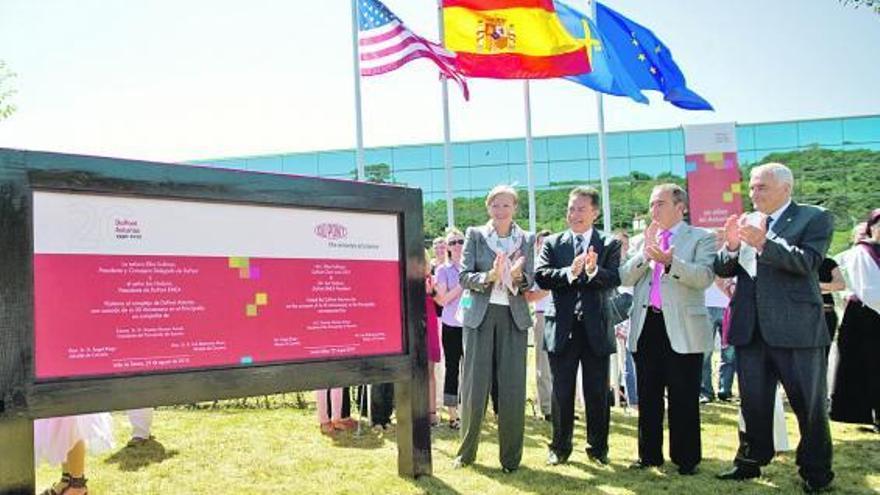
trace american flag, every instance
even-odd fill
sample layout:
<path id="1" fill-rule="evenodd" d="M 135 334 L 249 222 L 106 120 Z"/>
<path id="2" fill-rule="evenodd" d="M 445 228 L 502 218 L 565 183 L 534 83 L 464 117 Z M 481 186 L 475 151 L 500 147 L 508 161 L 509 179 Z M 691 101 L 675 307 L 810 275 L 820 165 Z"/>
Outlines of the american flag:
<path id="1" fill-rule="evenodd" d="M 469 96 L 468 89 L 464 79 L 456 67 L 455 62 L 456 55 L 438 44 L 428 41 L 412 32 L 379 0 L 359 0 L 359 48 L 360 70 L 362 76 L 373 76 L 390 72 L 415 59 L 424 57 L 433 61 L 441 71 L 442 76 L 456 81 L 462 89 L 466 100 Z"/>

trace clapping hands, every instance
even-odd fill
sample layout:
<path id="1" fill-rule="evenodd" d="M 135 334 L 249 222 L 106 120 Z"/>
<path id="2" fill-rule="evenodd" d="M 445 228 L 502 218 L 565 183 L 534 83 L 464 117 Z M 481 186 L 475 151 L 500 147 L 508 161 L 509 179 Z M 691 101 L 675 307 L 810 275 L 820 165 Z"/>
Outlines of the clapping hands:
<path id="1" fill-rule="evenodd" d="M 644 242 L 643 253 L 646 258 L 655 262 L 667 266 L 671 265 L 674 255 L 674 246 L 670 245 L 667 249 L 663 249 L 657 242 L 657 234 L 660 229 L 660 225 L 653 221 L 644 232 Z"/>
<path id="2" fill-rule="evenodd" d="M 507 256 L 502 253 L 498 253 L 493 263 L 493 267 L 488 274 L 488 281 L 491 282 L 497 281 L 504 272 L 506 265 L 510 262 Z M 523 277 L 523 270 L 525 262 L 524 256 L 520 255 L 514 260 L 510 266 L 510 274 L 514 282 L 520 282 Z"/>
<path id="3" fill-rule="evenodd" d="M 765 226 L 766 216 L 762 216 L 758 226 L 755 226 L 748 223 L 746 215 L 742 215 L 739 222 L 738 236 L 741 240 L 754 247 L 758 253 L 762 252 L 764 246 L 766 242 L 766 237 L 767 231 Z"/>
<path id="4" fill-rule="evenodd" d="M 571 272 L 573 277 L 577 278 L 583 273 L 592 273 L 595 271 L 597 264 L 597 254 L 592 246 L 589 246 L 588 250 L 577 256 L 573 260 L 571 266 Z"/>
<path id="5" fill-rule="evenodd" d="M 503 272 L 505 266 L 507 262 L 507 258 L 504 254 L 500 253 L 496 253 L 495 259 L 493 263 L 493 267 L 488 273 L 488 281 L 493 282 L 499 279 L 500 276 Z"/>
<path id="6" fill-rule="evenodd" d="M 731 215 L 726 221 L 722 232 L 727 248 L 732 251 L 737 251 L 740 247 L 742 241 L 754 247 L 759 253 L 763 249 L 766 239 L 767 232 L 763 220 L 759 222 L 759 226 L 749 224 L 749 214 L 744 214 L 740 215 Z"/>

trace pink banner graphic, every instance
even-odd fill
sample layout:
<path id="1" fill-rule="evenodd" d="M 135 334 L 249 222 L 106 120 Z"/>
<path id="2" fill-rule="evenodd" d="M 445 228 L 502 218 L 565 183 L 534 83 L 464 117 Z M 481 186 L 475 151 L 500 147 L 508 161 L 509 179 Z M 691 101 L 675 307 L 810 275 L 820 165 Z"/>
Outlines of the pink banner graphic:
<path id="1" fill-rule="evenodd" d="M 742 213 L 741 179 L 736 152 L 718 152 L 686 154 L 686 166 L 690 216 L 691 223 L 696 226 L 713 228 L 723 226 L 724 222 L 730 215 Z"/>
<path id="2" fill-rule="evenodd" d="M 83 254 L 36 254 L 34 260 L 36 378 L 43 379 L 245 365 L 403 353 L 400 263 L 395 260 L 292 259 L 237 257 Z"/>

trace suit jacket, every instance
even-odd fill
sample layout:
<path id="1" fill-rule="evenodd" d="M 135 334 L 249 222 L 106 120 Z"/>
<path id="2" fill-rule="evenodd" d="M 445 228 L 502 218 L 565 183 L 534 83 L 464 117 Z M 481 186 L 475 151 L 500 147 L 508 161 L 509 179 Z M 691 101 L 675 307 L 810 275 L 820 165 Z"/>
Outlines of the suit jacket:
<path id="1" fill-rule="evenodd" d="M 464 289 L 459 304 L 462 309 L 462 325 L 476 330 L 484 319 L 489 303 L 494 283 L 486 282 L 488 272 L 492 269 L 496 255 L 486 242 L 488 231 L 486 226 L 469 227 L 466 231 L 459 278 L 460 284 Z M 517 327 L 524 331 L 533 325 L 528 305 L 523 295 L 534 283 L 534 233 L 524 232 L 525 236 L 519 254 L 525 257 L 522 280 L 519 285 L 518 295 L 509 294 L 510 309 Z"/>
<path id="2" fill-rule="evenodd" d="M 585 331 L 591 349 L 598 355 L 609 355 L 616 352 L 614 329 L 608 314 L 608 299 L 620 282 L 618 271 L 620 263 L 620 242 L 594 229 L 589 244 L 597 254 L 597 272 L 592 279 L 579 278 L 569 282 L 570 266 L 574 258 L 574 236 L 568 231 L 548 237 L 544 243 L 535 272 L 536 282 L 541 288 L 552 292 L 552 300 L 545 310 L 544 340 L 547 351 L 551 353 L 562 352 L 569 340 L 570 332 Z M 576 301 L 581 297 L 584 320 L 581 327 L 577 327 L 574 313 Z"/>
<path id="3" fill-rule="evenodd" d="M 715 280 L 712 269 L 715 252 L 715 235 L 704 229 L 683 224 L 672 238 L 671 244 L 674 248 L 672 262 L 667 272 L 661 275 L 661 291 L 662 309 L 666 330 L 672 349 L 681 354 L 706 352 L 712 349 L 714 336 L 705 303 L 705 290 Z M 619 269 L 623 286 L 634 286 L 628 349 L 633 352 L 637 352 L 637 344 L 647 315 L 653 271 L 652 263 L 643 254 L 644 238 L 634 240 L 628 261 Z"/>
<path id="4" fill-rule="evenodd" d="M 751 342 L 756 323 L 759 323 L 762 337 L 769 346 L 788 348 L 824 347 L 830 344 L 823 311 L 818 279 L 818 268 L 824 258 L 832 237 L 833 219 L 829 212 L 819 207 L 797 204 L 793 201 L 772 227 L 762 253 L 758 257 L 756 278 L 752 280 L 739 263 L 736 255 L 732 255 L 723 248 L 717 253 L 714 264 L 715 273 L 722 277 L 737 277 L 737 287 L 731 303 L 731 320 L 729 340 L 732 345 L 745 345 Z"/>

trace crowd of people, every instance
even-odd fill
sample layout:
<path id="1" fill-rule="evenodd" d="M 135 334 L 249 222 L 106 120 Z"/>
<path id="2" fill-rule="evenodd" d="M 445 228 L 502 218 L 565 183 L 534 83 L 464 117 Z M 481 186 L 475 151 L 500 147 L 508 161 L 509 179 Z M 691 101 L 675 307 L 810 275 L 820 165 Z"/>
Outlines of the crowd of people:
<path id="1" fill-rule="evenodd" d="M 740 404 L 739 446 L 730 469 L 716 475 L 724 481 L 756 478 L 778 452 L 789 450 L 783 404 L 786 399 L 798 421 L 800 438 L 795 459 L 807 493 L 828 489 L 834 479 L 829 419 L 856 422 L 877 431 L 880 372 L 870 354 L 878 337 L 878 288 L 880 284 L 880 210 L 875 210 L 859 231 L 853 247 L 834 259 L 826 256 L 832 238 L 833 218 L 825 209 L 792 201 L 794 178 L 789 168 L 775 162 L 753 168 L 749 184 L 754 212 L 731 216 L 719 230 L 700 228 L 687 224 L 687 192 L 675 183 L 655 186 L 648 204 L 651 221 L 644 233 L 630 240 L 626 231 L 608 235 L 593 227 L 600 213 L 599 193 L 589 186 L 572 189 L 565 214 L 567 230 L 554 234 L 544 231 L 533 237 L 513 222 L 517 204 L 517 192 L 508 186 L 496 186 L 486 198 L 488 223 L 465 230 L 462 254 L 450 254 L 463 238 L 457 229 L 434 244 L 446 242 L 446 251 L 435 249 L 442 287 L 435 300 L 443 309 L 443 351 L 453 357 L 447 364 L 443 399 L 451 418 L 458 418 L 455 403 L 457 385 L 462 429 L 455 468 L 474 463 L 481 425 L 490 399 L 497 404 L 499 459 L 503 472 L 516 471 L 522 456 L 526 347 L 530 327 L 535 351 L 535 409 L 553 425 L 546 464 L 563 464 L 571 457 L 576 398 L 585 405 L 586 455 L 593 463 L 608 464 L 610 405 L 616 400 L 638 411 L 638 446 L 632 469 L 650 468 L 664 464 L 664 418 L 668 419 L 668 456 L 681 476 L 695 475 L 702 460 L 700 404 L 733 400 L 736 377 Z M 828 356 L 838 323 L 833 294 L 845 290 L 846 307 L 838 338 L 837 380 L 828 380 Z M 626 292 L 632 307 L 623 322 L 615 317 L 616 301 Z M 720 350 L 718 374 L 712 368 L 714 350 Z M 450 280 L 448 270 L 458 273 L 458 283 Z M 453 297 L 444 297 L 451 286 L 457 289 Z M 452 313 L 460 318 L 447 326 Z"/>
<path id="2" fill-rule="evenodd" d="M 579 397 L 585 408 L 587 457 L 597 464 L 609 464 L 610 405 L 617 400 L 638 411 L 638 446 L 631 469 L 646 469 L 664 464 L 664 416 L 669 440 L 668 457 L 682 476 L 695 475 L 702 460 L 701 403 L 732 400 L 736 375 L 740 402 L 739 446 L 730 469 L 716 476 L 722 480 L 743 480 L 757 477 L 778 451 L 788 450 L 782 401 L 783 393 L 796 417 L 801 435 L 795 459 L 807 493 L 828 489 L 834 477 L 829 419 L 863 424 L 880 434 L 880 361 L 872 356 L 880 341 L 880 208 L 856 228 L 852 247 L 833 259 L 825 257 L 832 238 L 833 218 L 825 209 L 792 201 L 794 177 L 786 165 L 771 163 L 752 168 L 749 185 L 754 212 L 731 216 L 717 232 L 687 224 L 687 191 L 675 184 L 656 185 L 649 199 L 650 225 L 631 241 L 626 231 L 608 235 L 594 226 L 601 210 L 599 192 L 588 186 L 571 190 L 565 214 L 566 231 L 532 234 L 515 223 L 519 195 L 511 186 L 498 185 L 486 196 L 487 222 L 462 231 L 451 227 L 426 253 L 426 336 L 430 389 L 429 408 L 431 425 L 443 424 L 461 432 L 453 467 L 462 468 L 475 462 L 490 397 L 497 423 L 500 466 L 505 473 L 518 470 L 522 458 L 527 397 L 527 352 L 530 330 L 535 351 L 535 407 L 552 426 L 547 465 L 567 463 L 574 450 L 575 401 Z M 44 493 L 84 494 L 84 449 L 108 449 L 106 414 L 37 421 L 37 456 L 64 466 L 61 481 Z M 343 409 L 347 389 L 317 390 L 319 429 L 328 435 L 357 425 Z M 393 385 L 371 385 L 370 414 L 374 429 L 383 430 L 392 422 Z M 833 293 L 845 290 L 846 305 L 837 337 L 839 351 L 831 389 L 828 378 L 828 353 L 838 325 Z M 434 364 L 444 362 L 442 395 L 435 392 Z M 713 386 L 712 352 L 720 349 L 717 395 Z"/>

